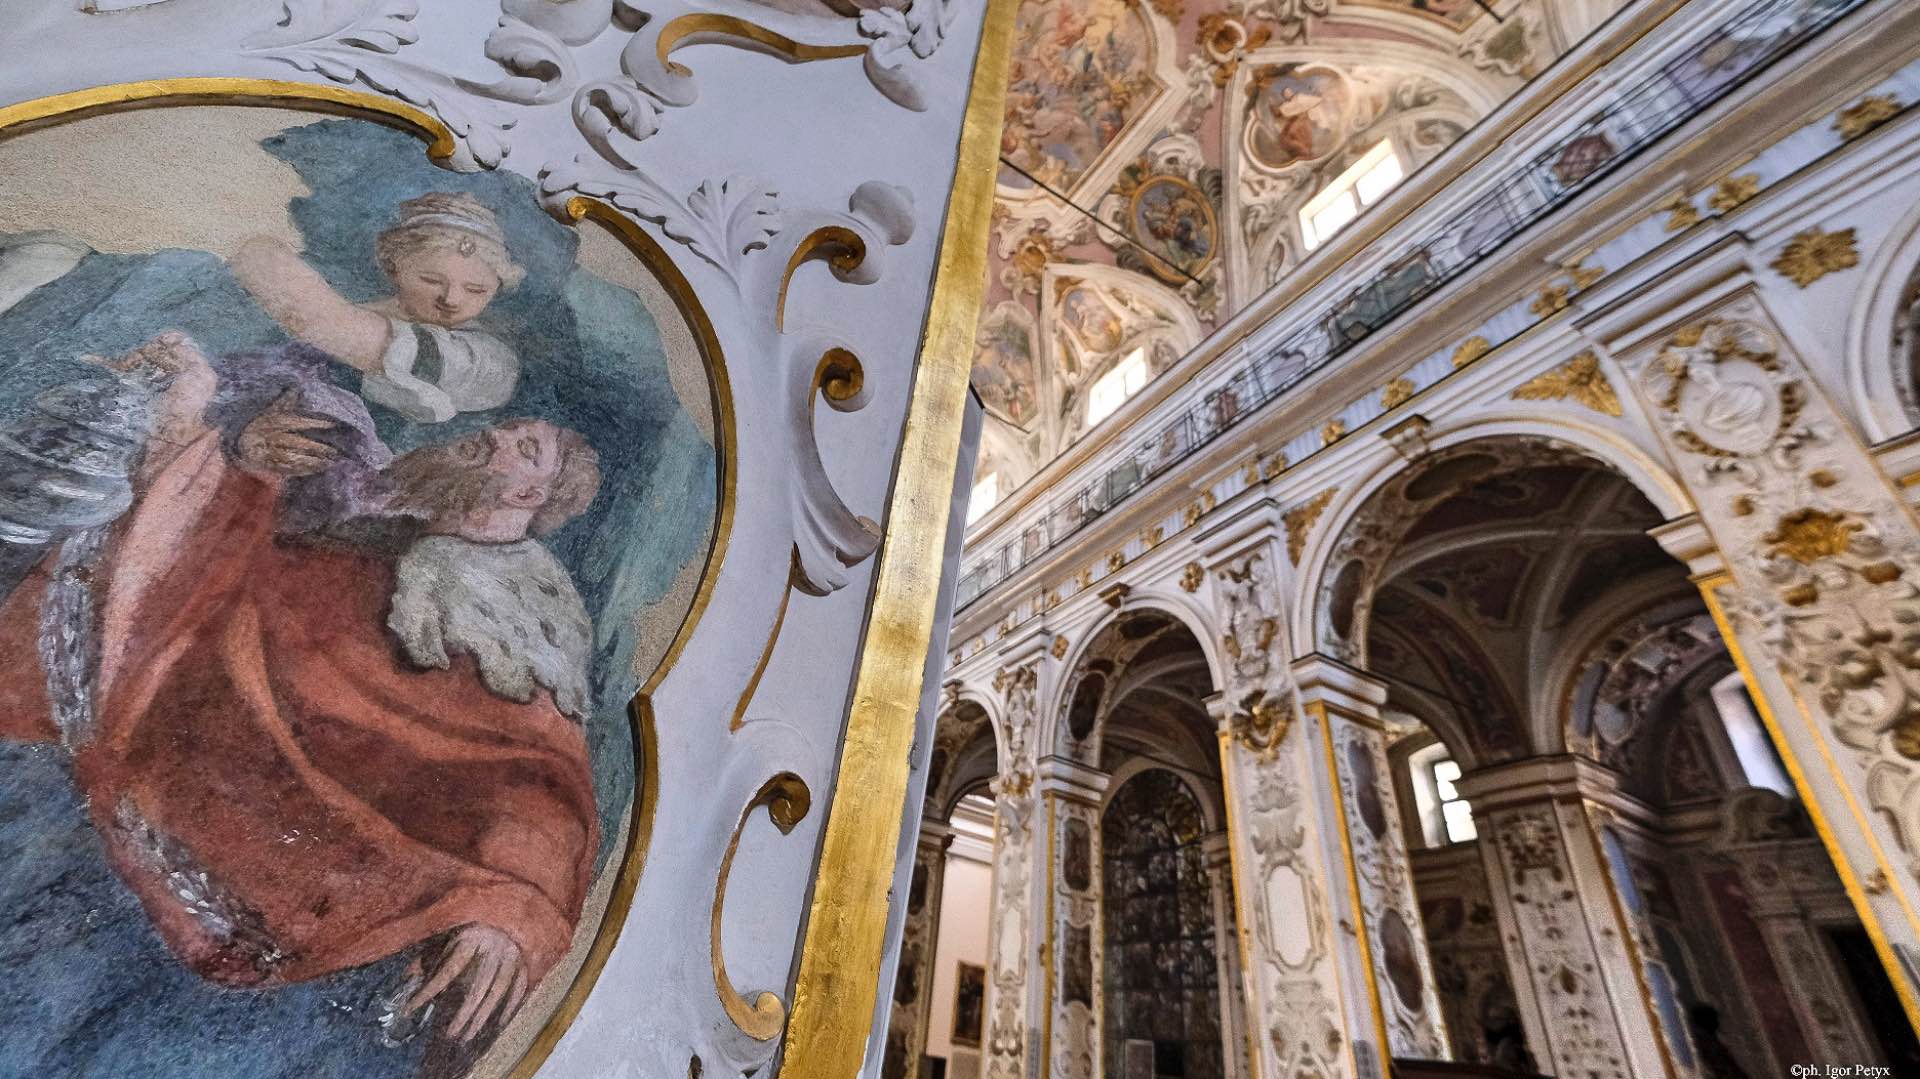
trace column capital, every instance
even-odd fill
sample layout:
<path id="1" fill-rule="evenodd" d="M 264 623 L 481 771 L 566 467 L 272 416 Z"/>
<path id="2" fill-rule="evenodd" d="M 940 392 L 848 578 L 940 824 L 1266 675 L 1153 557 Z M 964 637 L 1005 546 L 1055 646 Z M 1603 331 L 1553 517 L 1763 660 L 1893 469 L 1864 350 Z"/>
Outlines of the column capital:
<path id="1" fill-rule="evenodd" d="M 1687 566 L 1689 573 L 1697 578 L 1727 571 L 1726 564 L 1712 536 L 1697 513 L 1690 513 L 1673 519 L 1647 530 L 1647 534 L 1659 543 L 1664 550 Z"/>
<path id="2" fill-rule="evenodd" d="M 920 829 L 919 846 L 944 852 L 953 841 L 956 831 L 948 821 L 923 819 Z"/>
<path id="3" fill-rule="evenodd" d="M 1111 779 L 1107 773 L 1063 757 L 1050 756 L 1040 760 L 1036 775 L 1036 787 L 1042 793 L 1050 793 L 1061 798 L 1097 806 L 1103 798 Z"/>
<path id="4" fill-rule="evenodd" d="M 1200 844 L 1206 867 L 1210 870 L 1225 870 L 1231 868 L 1231 837 L 1227 831 L 1223 830 L 1201 836 Z"/>
<path id="5" fill-rule="evenodd" d="M 1380 709 L 1387 699 L 1387 687 L 1383 682 L 1349 665 L 1315 651 L 1293 661 L 1290 669 L 1303 705 L 1318 701 L 1330 710 L 1361 722 L 1375 724 L 1379 722 Z"/>

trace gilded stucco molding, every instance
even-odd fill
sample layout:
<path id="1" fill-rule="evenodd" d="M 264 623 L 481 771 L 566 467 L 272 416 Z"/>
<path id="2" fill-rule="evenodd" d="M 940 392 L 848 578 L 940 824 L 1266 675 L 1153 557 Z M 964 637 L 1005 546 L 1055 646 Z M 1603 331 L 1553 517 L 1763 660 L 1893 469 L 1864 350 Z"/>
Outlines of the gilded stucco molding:
<path id="1" fill-rule="evenodd" d="M 1895 95 L 1883 93 L 1870 95 L 1839 111 L 1835 116 L 1833 127 L 1841 136 L 1843 140 L 1850 141 L 1861 137 L 1897 116 L 1903 111 L 1903 107 Z"/>
<path id="2" fill-rule="evenodd" d="M 1595 412 L 1615 418 L 1622 416 L 1621 404 L 1596 355 L 1590 351 L 1583 351 L 1567 362 L 1526 382 L 1511 393 L 1513 400 L 1571 400 Z"/>
<path id="3" fill-rule="evenodd" d="M 1330 503 L 1335 489 L 1329 488 L 1300 505 L 1284 513 L 1283 520 L 1287 533 L 1287 552 L 1290 563 L 1298 567 L 1308 537 L 1314 525 Z"/>
<path id="4" fill-rule="evenodd" d="M 1858 258 L 1855 230 L 1851 228 L 1828 232 L 1818 227 L 1812 227 L 1795 234 L 1769 264 L 1771 268 L 1803 289 L 1826 275 L 1857 266 Z"/>

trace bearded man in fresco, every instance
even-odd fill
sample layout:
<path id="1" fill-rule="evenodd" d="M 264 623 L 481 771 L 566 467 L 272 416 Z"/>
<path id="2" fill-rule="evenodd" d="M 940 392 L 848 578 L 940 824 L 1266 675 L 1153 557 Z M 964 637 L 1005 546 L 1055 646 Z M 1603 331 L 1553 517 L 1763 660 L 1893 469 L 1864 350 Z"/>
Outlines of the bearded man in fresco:
<path id="1" fill-rule="evenodd" d="M 66 536 L 0 605 L 0 738 L 63 745 L 108 861 L 178 962 L 218 986 L 261 989 L 312 981 L 402 955 L 414 958 L 390 1002 L 396 1023 L 446 1000 L 433 1025 L 458 1044 L 504 1021 L 569 948 L 600 840 L 585 735 L 592 625 L 569 574 L 539 540 L 587 510 L 600 487 L 596 454 L 579 433 L 536 419 L 511 420 L 401 455 L 382 471 L 384 515 L 290 535 L 285 523 L 286 491 L 367 450 L 371 421 L 350 425 L 306 407 L 298 386 L 227 431 L 208 421 L 220 378 L 189 339 L 169 333 L 106 366 L 161 388 L 138 408 L 112 401 L 108 413 L 144 416 L 145 445 L 130 467 L 131 504 L 110 523 Z M 64 417 L 106 399 L 65 393 L 44 406 Z"/>

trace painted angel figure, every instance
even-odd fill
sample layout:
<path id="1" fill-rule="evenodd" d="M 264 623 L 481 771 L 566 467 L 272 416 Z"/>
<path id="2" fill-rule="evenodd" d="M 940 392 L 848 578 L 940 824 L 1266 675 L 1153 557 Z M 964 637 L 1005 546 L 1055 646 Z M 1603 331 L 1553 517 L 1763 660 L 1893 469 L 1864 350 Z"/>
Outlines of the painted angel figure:
<path id="1" fill-rule="evenodd" d="M 237 280 L 290 336 L 363 373 L 362 396 L 415 422 L 442 423 L 460 413 L 486 411 L 506 405 L 521 375 L 519 358 L 505 341 L 472 325 L 501 291 L 515 287 L 526 271 L 511 259 L 504 232 L 492 211 L 470 194 L 428 193 L 401 203 L 398 221 L 377 237 L 376 260 L 395 288 L 392 297 L 361 306 L 346 300 L 286 242 L 262 235 L 246 241 L 227 261 Z"/>

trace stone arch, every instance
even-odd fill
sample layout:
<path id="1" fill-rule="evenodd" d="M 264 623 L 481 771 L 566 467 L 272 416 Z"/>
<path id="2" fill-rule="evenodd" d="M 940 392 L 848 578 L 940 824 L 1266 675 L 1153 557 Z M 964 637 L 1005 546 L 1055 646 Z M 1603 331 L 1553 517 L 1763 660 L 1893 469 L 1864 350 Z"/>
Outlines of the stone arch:
<path id="1" fill-rule="evenodd" d="M 1920 205 L 1910 209 L 1889 233 L 1893 241 L 1880 246 L 1864 270 L 1864 285 L 1849 315 L 1845 332 L 1842 375 L 1846 404 L 1870 444 L 1889 439 L 1920 425 L 1920 332 Z"/>
<path id="2" fill-rule="evenodd" d="M 1616 433 L 1560 419 L 1494 414 L 1428 434 L 1429 452 L 1412 465 L 1384 445 L 1373 455 L 1372 467 L 1329 505 L 1323 529 L 1307 540 L 1289 609 L 1296 656 L 1319 652 L 1363 667 L 1365 656 L 1366 611 L 1359 601 L 1368 600 L 1375 581 L 1367 576 L 1369 563 L 1376 576 L 1411 519 L 1394 524 L 1394 498 L 1445 461 L 1481 451 L 1520 459 L 1554 453 L 1567 460 L 1586 459 L 1625 477 L 1667 521 L 1694 511 L 1680 481 L 1658 460 Z M 1330 617 L 1335 590 L 1350 616 Z M 1418 501 L 1435 504 L 1449 492 L 1445 487 Z"/>
<path id="3" fill-rule="evenodd" d="M 1102 797 L 1099 812 L 1102 817 L 1118 792 L 1131 780 L 1147 771 L 1160 770 L 1172 774 L 1199 806 L 1209 830 L 1217 832 L 1226 829 L 1226 808 L 1218 779 L 1195 772 L 1182 766 L 1143 756 L 1134 756 L 1110 773 L 1108 785 Z"/>
<path id="4" fill-rule="evenodd" d="M 1579 737 L 1571 737 L 1582 708 L 1582 680 L 1591 664 L 1601 655 L 1610 640 L 1632 632 L 1633 623 L 1671 623 L 1707 613 L 1699 595 L 1664 593 L 1657 588 L 1637 588 L 1630 585 L 1607 597 L 1603 606 L 1587 616 L 1593 628 L 1559 648 L 1542 682 L 1542 701 L 1530 711 L 1528 737 L 1535 754 L 1569 753 Z"/>
<path id="5" fill-rule="evenodd" d="M 1007 768 L 1006 737 L 996 705 L 989 696 L 964 688 L 959 693 L 945 701 L 933 728 L 933 746 L 929 754 L 925 800 L 927 811 L 945 819 L 962 792 L 957 781 L 964 776 L 963 767 L 984 734 L 991 744 L 992 767 L 985 772 L 989 778 Z"/>
<path id="6" fill-rule="evenodd" d="M 1068 751 L 1068 713 L 1073 704 L 1073 693 L 1102 634 L 1114 629 L 1125 618 L 1142 614 L 1159 614 L 1180 624 L 1198 645 L 1215 692 L 1221 685 L 1221 661 L 1217 652 L 1217 634 L 1210 624 L 1207 612 L 1187 597 L 1151 586 L 1132 591 L 1116 610 L 1100 616 L 1071 645 L 1062 665 L 1064 677 L 1054 689 L 1050 705 L 1043 713 L 1043 727 L 1038 735 L 1049 752 L 1064 756 L 1078 756 Z M 1091 748 L 1098 752 L 1098 739 L 1092 739 Z"/>

